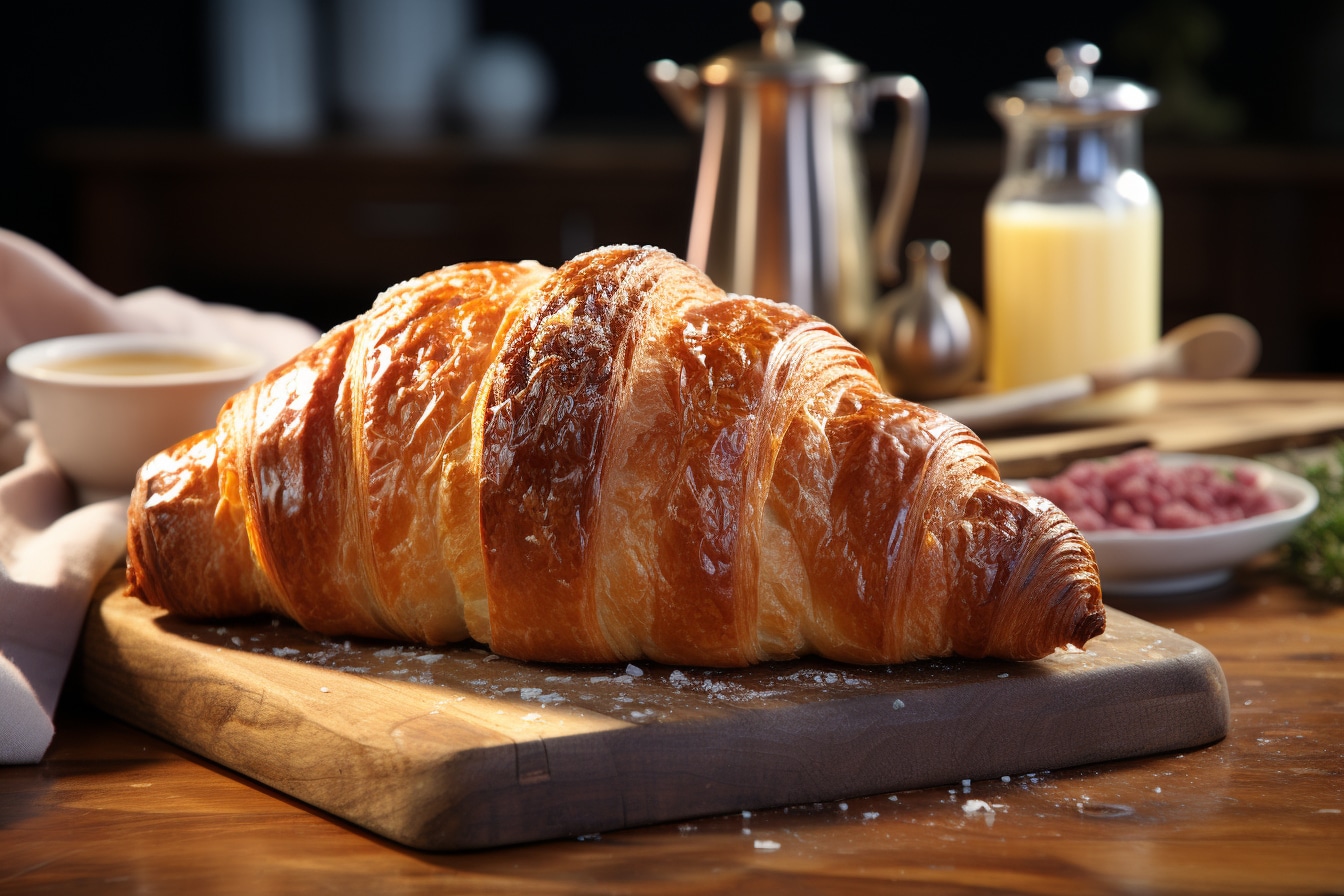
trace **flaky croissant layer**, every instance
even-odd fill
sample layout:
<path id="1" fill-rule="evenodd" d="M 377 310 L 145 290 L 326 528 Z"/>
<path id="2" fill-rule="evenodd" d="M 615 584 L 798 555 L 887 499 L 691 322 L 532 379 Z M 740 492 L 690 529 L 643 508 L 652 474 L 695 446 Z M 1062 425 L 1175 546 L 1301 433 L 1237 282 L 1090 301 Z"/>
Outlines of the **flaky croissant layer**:
<path id="1" fill-rule="evenodd" d="M 565 662 L 654 661 L 727 667 L 814 654 L 854 663 L 890 663 L 953 654 L 1030 660 L 1099 635 L 1106 620 L 1093 554 L 1077 530 L 1055 506 L 1004 485 L 983 445 L 968 429 L 930 409 L 885 395 L 865 357 L 828 325 L 792 306 L 722 292 L 697 270 L 660 249 L 619 246 L 595 250 L 552 270 L 533 263 L 462 263 L 392 287 L 362 316 L 334 330 L 221 409 L 217 426 L 147 461 L 132 499 L 128 542 L 130 590 L 150 603 L 196 619 L 278 612 L 315 631 L 437 644 L 472 638 L 519 659 Z"/>

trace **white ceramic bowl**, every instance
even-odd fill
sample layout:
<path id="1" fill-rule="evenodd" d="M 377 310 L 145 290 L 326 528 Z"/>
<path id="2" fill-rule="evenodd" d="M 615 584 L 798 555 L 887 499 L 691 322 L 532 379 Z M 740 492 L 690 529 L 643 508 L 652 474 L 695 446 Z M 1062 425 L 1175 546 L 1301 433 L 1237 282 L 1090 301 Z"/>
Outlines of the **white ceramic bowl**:
<path id="1" fill-rule="evenodd" d="M 1171 466 L 1202 463 L 1217 469 L 1245 468 L 1254 471 L 1259 485 L 1279 497 L 1284 509 L 1231 522 L 1186 529 L 1131 530 L 1115 529 L 1083 532 L 1095 553 L 1105 595 L 1141 597 L 1165 596 L 1207 590 L 1229 579 L 1235 567 L 1287 540 L 1295 528 L 1315 509 L 1320 499 L 1316 490 L 1308 481 L 1265 463 L 1237 457 L 1198 454 L 1160 453 L 1158 463 Z M 1026 481 L 1015 481 L 1014 485 L 1028 491 Z"/>
<path id="2" fill-rule="evenodd" d="M 55 462 L 74 484 L 83 503 L 130 492 L 139 466 L 152 455 L 191 435 L 214 426 L 217 413 L 227 399 L 257 378 L 266 363 L 260 351 L 227 342 L 165 334 L 102 333 L 56 338 L 26 345 L 8 355 L 8 368 L 22 381 L 40 438 Z"/>

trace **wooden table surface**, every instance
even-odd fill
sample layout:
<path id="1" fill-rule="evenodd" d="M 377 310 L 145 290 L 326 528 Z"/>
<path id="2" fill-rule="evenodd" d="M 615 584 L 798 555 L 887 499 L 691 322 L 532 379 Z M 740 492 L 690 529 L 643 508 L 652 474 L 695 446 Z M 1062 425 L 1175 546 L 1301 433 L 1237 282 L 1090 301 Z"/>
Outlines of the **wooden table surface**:
<path id="1" fill-rule="evenodd" d="M 1200 642 L 1218 658 L 1226 674 L 1233 708 L 1228 738 L 1198 750 L 1076 768 L 1058 768 L 1013 778 L 759 811 L 481 852 L 436 854 L 406 850 L 92 710 L 71 687 L 57 715 L 57 737 L 41 765 L 0 768 L 0 893 L 439 893 L 860 893 L 899 890 L 903 893 L 1344 893 L 1344 607 L 1307 594 L 1263 563 L 1241 570 L 1232 583 L 1207 594 L 1157 603 L 1111 601 L 1112 605 Z"/>
<path id="2" fill-rule="evenodd" d="M 467 854 L 425 854 L 393 845 L 107 717 L 70 694 L 58 714 L 56 739 L 41 765 L 0 768 L 0 892 L 116 892 L 161 893 L 255 892 L 777 893 L 882 891 L 898 880 L 908 892 L 1028 892 L 1315 893 L 1344 891 L 1344 606 L 1322 602 L 1264 570 L 1250 570 L 1223 589 L 1196 600 L 1164 605 L 1115 604 L 1204 644 L 1217 656 L 1227 676 L 1232 704 L 1231 734 L 1222 742 L 1198 750 L 992 781 L 763 811 Z M 966 812 L 972 799 L 986 802 L 994 811 Z"/>

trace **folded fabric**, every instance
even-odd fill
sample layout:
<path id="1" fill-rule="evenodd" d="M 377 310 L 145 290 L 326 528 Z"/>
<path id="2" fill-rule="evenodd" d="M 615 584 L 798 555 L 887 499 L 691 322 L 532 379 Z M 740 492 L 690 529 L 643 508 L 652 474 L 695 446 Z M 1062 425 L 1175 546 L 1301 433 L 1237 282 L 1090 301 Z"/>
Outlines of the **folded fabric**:
<path id="1" fill-rule="evenodd" d="M 29 763 L 39 761 L 54 734 L 52 720 L 64 678 L 77 641 L 87 604 L 96 583 L 124 554 L 128 496 L 74 509 L 71 489 L 37 441 L 33 440 L 22 465 L 0 476 L 0 763 Z"/>
<path id="2" fill-rule="evenodd" d="M 100 579 L 124 556 L 128 497 L 77 507 L 72 490 L 34 435 L 21 385 L 0 368 L 0 764 L 37 763 L 46 752 L 54 732 L 53 716 L 92 593 Z M 0 229 L 0 358 L 26 343 L 62 335 L 114 331 L 167 332 L 225 337 L 260 349 L 276 364 L 312 342 L 319 335 L 313 327 L 294 318 L 202 302 L 161 287 L 119 298 L 96 286 L 50 251 L 17 234 Z"/>

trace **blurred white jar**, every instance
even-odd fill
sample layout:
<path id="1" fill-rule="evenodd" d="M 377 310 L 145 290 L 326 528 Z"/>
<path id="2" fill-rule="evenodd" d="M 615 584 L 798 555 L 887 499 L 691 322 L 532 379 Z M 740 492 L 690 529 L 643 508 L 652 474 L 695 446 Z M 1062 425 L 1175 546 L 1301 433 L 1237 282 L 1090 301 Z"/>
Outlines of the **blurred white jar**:
<path id="1" fill-rule="evenodd" d="M 313 0 L 212 0 L 210 7 L 210 33 L 215 124 L 222 135 L 249 142 L 277 142 L 305 140 L 317 135 L 323 125 L 316 59 L 316 33 Z"/>
<path id="2" fill-rule="evenodd" d="M 508 34 L 480 39 L 468 52 L 458 73 L 457 84 L 458 107 L 465 118 L 469 131 L 478 138 L 496 142 L 518 141 L 538 132 L 550 109 L 554 92 L 553 75 L 547 60 L 537 47 L 525 39 Z"/>
<path id="3" fill-rule="evenodd" d="M 397 140 L 427 136 L 438 127 L 443 101 L 442 86 L 458 63 L 470 39 L 474 24 L 469 0 L 335 0 L 336 95 L 342 112 L 358 132 Z"/>

